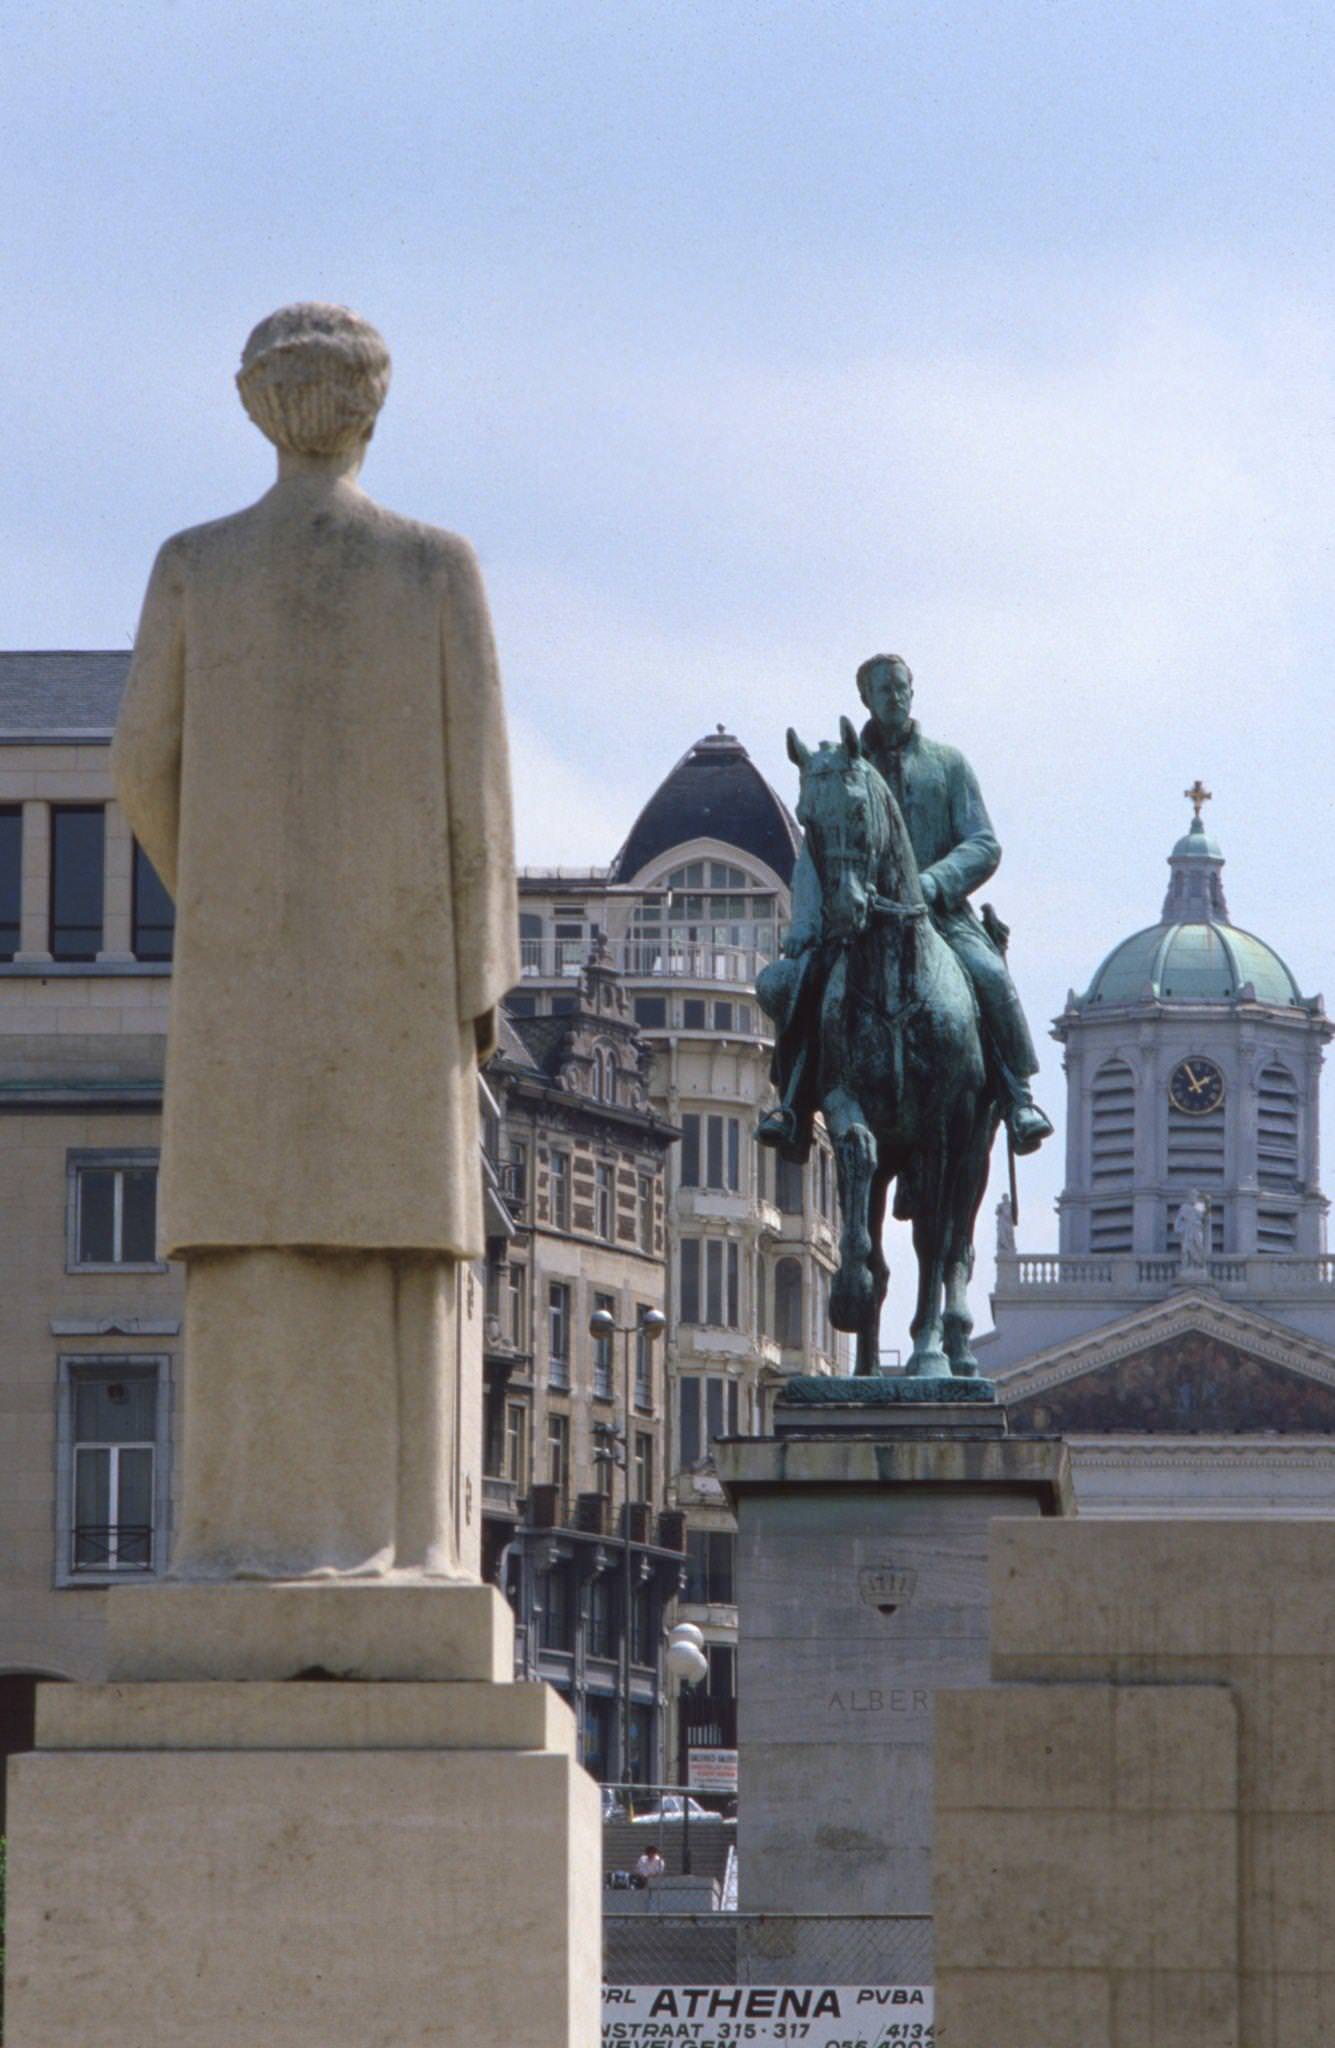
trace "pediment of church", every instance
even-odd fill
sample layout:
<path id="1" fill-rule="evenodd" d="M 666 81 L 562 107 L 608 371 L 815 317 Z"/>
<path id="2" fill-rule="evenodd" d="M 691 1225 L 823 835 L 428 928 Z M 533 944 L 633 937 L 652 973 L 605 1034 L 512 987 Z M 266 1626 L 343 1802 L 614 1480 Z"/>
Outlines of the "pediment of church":
<path id="1" fill-rule="evenodd" d="M 997 1383 L 1012 1433 L 1058 1433 L 1067 1435 L 1316 1434 L 1335 1436 L 1335 1351 L 1250 1310 L 1195 1294 L 1179 1296 L 1039 1355 Z"/>

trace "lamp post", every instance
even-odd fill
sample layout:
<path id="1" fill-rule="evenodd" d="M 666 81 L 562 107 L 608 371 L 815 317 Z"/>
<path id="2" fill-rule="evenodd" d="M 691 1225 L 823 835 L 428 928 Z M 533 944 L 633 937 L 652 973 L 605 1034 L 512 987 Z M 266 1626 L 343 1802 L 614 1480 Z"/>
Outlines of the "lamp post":
<path id="1" fill-rule="evenodd" d="M 669 1669 L 678 1679 L 682 1688 L 703 1678 L 709 1669 L 705 1653 L 703 1632 L 692 1622 L 680 1622 L 669 1631 L 666 1661 Z M 687 1759 L 683 1792 L 683 1843 L 682 1870 L 684 1876 L 692 1873 L 690 1849 L 690 1816 L 691 1790 L 689 1761 L 690 1745 L 687 1739 L 682 1746 Z"/>
<path id="2" fill-rule="evenodd" d="M 612 1431 L 609 1448 L 597 1454 L 624 1470 L 623 1531 L 623 1586 L 620 1678 L 620 1724 L 619 1759 L 621 1783 L 631 1785 L 631 1641 L 632 1617 L 631 1498 L 632 1480 L 631 1435 L 631 1336 L 643 1331 L 645 1342 L 652 1344 L 666 1327 L 666 1318 L 658 1309 L 647 1309 L 637 1321 L 620 1326 L 609 1311 L 599 1309 L 590 1316 L 589 1330 L 596 1339 L 610 1339 L 620 1333 L 623 1338 L 623 1406 L 622 1429 Z"/>

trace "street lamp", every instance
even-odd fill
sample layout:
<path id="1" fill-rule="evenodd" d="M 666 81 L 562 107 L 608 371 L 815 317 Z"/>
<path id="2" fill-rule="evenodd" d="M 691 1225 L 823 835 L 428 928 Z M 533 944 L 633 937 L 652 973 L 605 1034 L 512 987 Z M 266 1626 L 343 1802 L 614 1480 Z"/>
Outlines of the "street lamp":
<path id="1" fill-rule="evenodd" d="M 699 1681 L 708 1671 L 708 1661 L 705 1653 L 703 1632 L 693 1622 L 679 1622 L 669 1631 L 666 1661 L 670 1672 L 677 1677 L 681 1686 Z M 683 1789 L 683 1818 L 682 1867 L 683 1875 L 691 1875 L 690 1834 L 691 1775 L 689 1767 L 690 1744 L 688 1736 L 682 1744 L 682 1749 L 688 1760 Z"/>
<path id="2" fill-rule="evenodd" d="M 596 1339 L 610 1339 L 620 1333 L 623 1338 L 623 1412 L 621 1429 L 611 1431 L 608 1447 L 594 1455 L 624 1470 L 623 1583 L 620 1681 L 620 1725 L 619 1758 L 621 1783 L 631 1785 L 631 1620 L 632 1612 L 631 1505 L 631 1336 L 644 1332 L 644 1341 L 652 1344 L 666 1327 L 666 1318 L 658 1309 L 646 1309 L 636 1322 L 619 1325 L 609 1310 L 598 1309 L 589 1318 L 589 1330 Z"/>

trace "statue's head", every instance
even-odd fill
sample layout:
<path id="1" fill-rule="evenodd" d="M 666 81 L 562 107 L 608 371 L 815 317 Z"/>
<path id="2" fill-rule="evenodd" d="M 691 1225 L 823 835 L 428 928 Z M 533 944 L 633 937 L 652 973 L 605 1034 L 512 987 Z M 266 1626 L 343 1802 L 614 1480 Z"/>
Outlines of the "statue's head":
<path id="1" fill-rule="evenodd" d="M 910 720 L 913 694 L 913 674 L 902 657 L 890 654 L 877 654 L 864 661 L 858 669 L 856 680 L 860 696 L 874 720 L 887 734 L 903 730 Z"/>
<path id="2" fill-rule="evenodd" d="M 248 416 L 280 450 L 316 457 L 348 454 L 368 442 L 390 383 L 390 356 L 381 335 L 369 323 L 345 307 L 312 302 L 292 304 L 271 314 L 254 328 L 244 347 L 236 382 Z"/>

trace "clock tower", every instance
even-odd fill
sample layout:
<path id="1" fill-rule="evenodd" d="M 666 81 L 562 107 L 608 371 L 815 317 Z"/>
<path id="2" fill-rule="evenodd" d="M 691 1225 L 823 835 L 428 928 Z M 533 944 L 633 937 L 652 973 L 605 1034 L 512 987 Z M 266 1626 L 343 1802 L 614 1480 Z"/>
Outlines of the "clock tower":
<path id="1" fill-rule="evenodd" d="M 1187 793 L 1194 816 L 1169 856 L 1170 880 L 1160 920 L 1113 947 L 1082 996 L 1072 993 L 1053 1033 L 1064 1046 L 1067 1081 L 1067 1173 L 1060 1204 L 1060 1253 L 1164 1257 L 1175 1251 L 1178 1209 L 1197 1189 L 1209 1207 L 1209 1255 L 1245 1260 L 1264 1254 L 1316 1257 L 1325 1251 L 1326 1202 L 1318 1187 L 1319 1074 L 1330 1027 L 1321 997 L 1305 998 L 1286 963 L 1263 940 L 1232 925 L 1223 889 L 1223 853 L 1201 817 L 1210 794 L 1198 780 Z"/>

